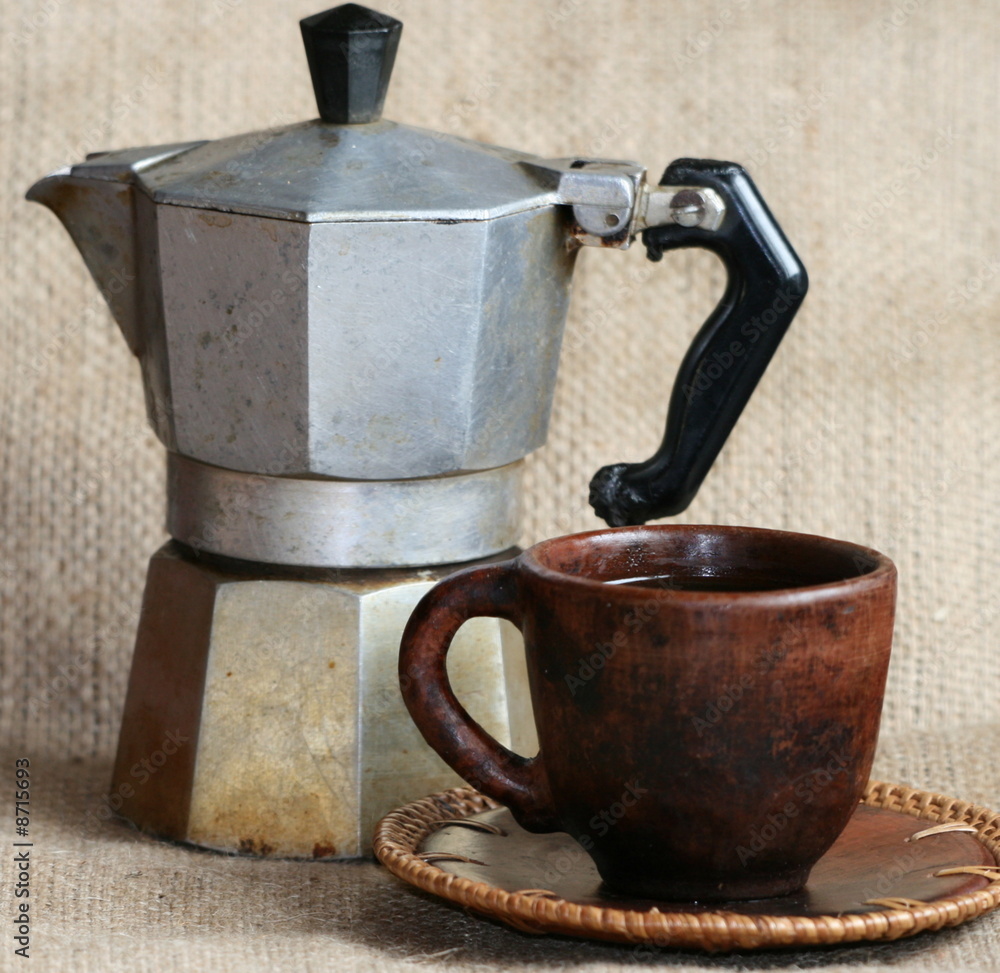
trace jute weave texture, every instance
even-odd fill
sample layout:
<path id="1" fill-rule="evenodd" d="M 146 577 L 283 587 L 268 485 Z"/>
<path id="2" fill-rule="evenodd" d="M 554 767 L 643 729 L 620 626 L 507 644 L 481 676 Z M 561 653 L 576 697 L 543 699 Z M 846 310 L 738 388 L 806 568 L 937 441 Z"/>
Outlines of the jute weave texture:
<path id="1" fill-rule="evenodd" d="M 884 550 L 900 567 L 900 604 L 877 776 L 989 806 L 998 803 L 1000 546 L 1000 272 L 997 99 L 1000 88 L 1000 11 L 990 0 L 781 3 L 776 0 L 509 0 L 386 0 L 382 8 L 406 23 L 386 117 L 553 156 L 576 154 L 640 160 L 653 177 L 680 155 L 744 162 L 809 269 L 813 286 L 803 310 L 684 522 L 740 523 L 836 535 Z M 322 968 L 361 970 L 555 968 L 600 972 L 634 967 L 629 949 L 522 936 L 441 907 L 371 865 L 311 866 L 223 859 L 157 844 L 101 819 L 147 558 L 163 539 L 163 452 L 146 425 L 138 372 L 68 237 L 48 211 L 23 201 L 24 190 L 43 173 L 100 149 L 220 137 L 314 116 L 315 111 L 296 21 L 317 7 L 275 0 L 11 0 L 0 32 L 0 268 L 0 437 L 0 731 L 6 769 L 19 754 L 31 757 L 37 780 L 36 969 L 115 970 Z M 674 253 L 652 266 L 638 247 L 626 253 L 586 251 L 579 261 L 548 445 L 529 460 L 526 542 L 597 525 L 586 504 L 586 481 L 603 463 L 645 458 L 660 439 L 669 388 L 682 352 L 724 283 L 720 265 L 706 253 Z M 851 968 L 888 963 L 900 969 L 996 969 L 1000 924 L 991 918 L 891 945 L 710 961 L 673 952 L 642 960 L 642 965 Z M 0 890 L 0 917 L 13 912 L 6 878 Z M 13 962 L 5 937 L 0 969 Z"/>

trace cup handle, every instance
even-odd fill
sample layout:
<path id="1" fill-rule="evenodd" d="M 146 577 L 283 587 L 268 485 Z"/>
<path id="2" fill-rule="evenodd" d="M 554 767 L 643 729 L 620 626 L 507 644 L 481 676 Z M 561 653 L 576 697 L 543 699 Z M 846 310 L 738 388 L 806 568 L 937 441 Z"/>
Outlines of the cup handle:
<path id="1" fill-rule="evenodd" d="M 459 626 L 472 617 L 499 617 L 522 627 L 517 595 L 515 560 L 462 571 L 438 583 L 419 601 L 403 633 L 399 661 L 399 676 L 403 697 L 410 714 L 425 740 L 450 767 L 476 789 L 508 807 L 521 825 L 531 831 L 558 831 L 548 781 L 540 753 L 532 759 L 521 756 L 501 745 L 474 720 L 456 698 L 447 675 L 446 656 Z"/>

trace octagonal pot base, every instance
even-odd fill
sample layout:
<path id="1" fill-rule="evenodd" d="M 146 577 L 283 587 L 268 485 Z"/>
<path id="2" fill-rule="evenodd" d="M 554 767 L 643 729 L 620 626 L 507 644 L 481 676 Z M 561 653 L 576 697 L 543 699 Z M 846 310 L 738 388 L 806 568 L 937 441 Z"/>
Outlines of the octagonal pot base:
<path id="1" fill-rule="evenodd" d="M 424 743 L 405 709 L 398 686 L 398 639 L 414 605 L 437 580 L 464 564 L 425 569 L 350 570 L 284 568 L 200 555 L 172 540 L 151 558 L 112 782 L 105 806 L 150 834 L 219 851 L 279 858 L 350 858 L 368 855 L 374 823 L 388 810 L 431 789 L 452 786 L 458 778 Z M 486 727 L 500 739 L 531 751 L 533 726 L 526 710 L 528 695 L 520 635 L 508 622 L 478 618 L 462 629 L 450 667 L 459 692 Z"/>

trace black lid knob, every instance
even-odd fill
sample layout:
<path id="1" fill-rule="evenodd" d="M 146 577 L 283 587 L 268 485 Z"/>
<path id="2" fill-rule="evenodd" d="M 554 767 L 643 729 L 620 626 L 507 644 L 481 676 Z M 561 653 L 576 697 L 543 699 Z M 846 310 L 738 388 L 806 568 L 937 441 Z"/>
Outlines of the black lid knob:
<path id="1" fill-rule="evenodd" d="M 371 122 L 380 118 L 403 24 L 396 19 L 354 3 L 348 3 L 301 20 L 300 25 L 320 115 L 325 121 L 342 124 Z"/>

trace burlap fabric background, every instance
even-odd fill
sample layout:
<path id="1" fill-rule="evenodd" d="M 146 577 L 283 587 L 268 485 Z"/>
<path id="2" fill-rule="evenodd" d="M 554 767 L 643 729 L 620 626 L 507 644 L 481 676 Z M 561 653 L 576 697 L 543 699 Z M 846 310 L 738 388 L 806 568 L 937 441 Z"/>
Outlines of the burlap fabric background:
<path id="1" fill-rule="evenodd" d="M 990 0 L 949 5 L 933 0 L 783 4 L 770 0 L 611 2 L 607 0 L 387 0 L 383 7 L 406 22 L 386 116 L 550 155 L 591 154 L 642 160 L 654 173 L 681 154 L 744 160 L 809 269 L 813 287 L 802 313 L 685 521 L 766 525 L 842 536 L 878 547 L 897 560 L 901 580 L 898 628 L 877 771 L 883 778 L 999 805 L 1000 669 L 997 660 L 1000 436 L 998 142 L 1000 11 Z M 315 115 L 296 20 L 318 9 L 304 0 L 156 0 L 7 0 L 0 39 L 0 171 L 3 184 L 0 550 L 3 781 L 17 754 L 31 757 L 34 777 L 34 968 L 59 970 L 278 969 L 624 969 L 632 966 L 997 968 L 1000 919 L 880 947 L 713 959 L 528 937 L 439 906 L 369 864 L 309 865 L 232 860 L 157 844 L 94 814 L 110 771 L 146 560 L 162 539 L 163 453 L 145 424 L 138 372 L 67 235 L 49 212 L 21 201 L 26 187 L 45 172 L 97 149 L 218 137 Z M 586 480 L 604 462 L 644 458 L 658 442 L 670 383 L 685 344 L 723 284 L 712 257 L 687 252 L 650 266 L 639 248 L 626 253 L 587 251 L 580 261 L 548 446 L 530 459 L 526 541 L 596 525 L 585 501 Z M 1 967 L 12 965 L 10 863 L 3 867 Z M 2 815 L 0 841 L 11 840 L 13 823 Z"/>

